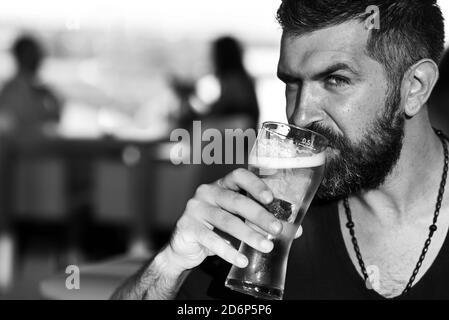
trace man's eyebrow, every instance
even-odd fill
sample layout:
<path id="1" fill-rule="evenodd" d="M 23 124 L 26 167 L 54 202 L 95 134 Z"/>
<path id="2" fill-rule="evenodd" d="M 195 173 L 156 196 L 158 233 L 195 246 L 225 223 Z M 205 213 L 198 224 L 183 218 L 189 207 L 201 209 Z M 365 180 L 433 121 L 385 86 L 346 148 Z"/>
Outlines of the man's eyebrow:
<path id="1" fill-rule="evenodd" d="M 361 75 L 356 70 L 346 63 L 341 62 L 331 65 L 324 70 L 319 72 L 311 77 L 313 79 L 320 79 L 333 73 L 342 70 L 347 71 L 351 73 L 356 76 Z M 298 74 L 298 75 L 287 72 L 280 70 L 278 70 L 277 74 L 278 78 L 284 82 L 289 83 L 299 82 L 303 80 L 303 77 Z"/>
<path id="2" fill-rule="evenodd" d="M 340 71 L 347 71 L 351 73 L 356 76 L 359 76 L 359 72 L 358 72 L 348 64 L 340 62 L 341 63 L 336 63 L 326 68 L 325 70 L 318 73 L 311 78 L 317 79 L 322 78 L 335 72 Z"/>

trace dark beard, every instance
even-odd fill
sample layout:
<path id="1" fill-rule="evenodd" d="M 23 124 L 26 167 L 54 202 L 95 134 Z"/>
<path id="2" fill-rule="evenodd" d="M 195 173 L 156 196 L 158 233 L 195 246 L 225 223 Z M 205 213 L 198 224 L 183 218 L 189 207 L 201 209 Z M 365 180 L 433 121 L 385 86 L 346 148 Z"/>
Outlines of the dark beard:
<path id="1" fill-rule="evenodd" d="M 321 134 L 329 139 L 330 148 L 339 151 L 339 154 L 326 162 L 324 178 L 317 192 L 317 198 L 324 200 L 338 200 L 363 190 L 375 189 L 384 183 L 385 179 L 389 175 L 399 159 L 403 143 L 405 118 L 402 112 L 398 112 L 401 98 L 399 88 L 395 87 L 387 96 L 384 115 L 375 120 L 360 142 L 355 145 L 342 135 L 338 135 L 329 128 L 325 128 L 316 123 L 311 125 L 309 129 Z"/>

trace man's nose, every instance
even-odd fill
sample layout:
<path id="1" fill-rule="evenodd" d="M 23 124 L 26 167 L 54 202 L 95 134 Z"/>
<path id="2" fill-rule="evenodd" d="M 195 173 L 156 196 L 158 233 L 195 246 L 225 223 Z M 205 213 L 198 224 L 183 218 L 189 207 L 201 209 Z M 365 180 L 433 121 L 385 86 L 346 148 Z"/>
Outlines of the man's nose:
<path id="1" fill-rule="evenodd" d="M 307 128 L 314 123 L 318 122 L 323 120 L 323 111 L 321 108 L 321 104 L 323 103 L 323 99 L 316 87 L 315 89 L 312 85 L 304 84 L 298 91 L 296 97 L 293 101 L 287 101 L 287 104 L 293 104 L 287 106 L 287 110 L 291 110 L 288 115 L 287 114 L 289 122 L 303 128 Z"/>

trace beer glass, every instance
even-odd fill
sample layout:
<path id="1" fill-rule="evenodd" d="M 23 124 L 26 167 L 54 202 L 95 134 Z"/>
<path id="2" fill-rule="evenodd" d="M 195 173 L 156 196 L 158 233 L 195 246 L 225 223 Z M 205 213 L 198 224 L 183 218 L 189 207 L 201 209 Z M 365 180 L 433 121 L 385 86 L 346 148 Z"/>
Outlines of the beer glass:
<path id="1" fill-rule="evenodd" d="M 264 207 L 282 223 L 283 227 L 281 234 L 275 237 L 269 234 L 247 221 L 246 223 L 263 234 L 274 243 L 274 249 L 269 253 L 263 253 L 242 242 L 238 251 L 248 258 L 249 262 L 248 267 L 241 269 L 233 265 L 228 275 L 225 284 L 228 288 L 263 299 L 279 300 L 283 297 L 288 255 L 296 233 L 322 180 L 325 162 L 325 150 L 328 144 L 327 139 L 315 132 L 290 125 L 273 122 L 265 122 L 260 130 L 258 136 L 249 156 L 249 170 L 254 173 L 266 183 L 273 193 L 275 201 Z"/>

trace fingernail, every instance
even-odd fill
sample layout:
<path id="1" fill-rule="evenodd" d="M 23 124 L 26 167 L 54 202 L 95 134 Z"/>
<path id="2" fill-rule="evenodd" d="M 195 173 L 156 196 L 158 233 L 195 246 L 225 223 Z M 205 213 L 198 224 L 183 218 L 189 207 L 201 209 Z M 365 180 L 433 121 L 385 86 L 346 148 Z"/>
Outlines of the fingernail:
<path id="1" fill-rule="evenodd" d="M 264 251 L 269 252 L 273 249 L 273 245 L 274 246 L 272 242 L 267 240 L 263 240 L 261 243 L 261 246 Z"/>
<path id="2" fill-rule="evenodd" d="M 245 268 L 248 264 L 248 259 L 244 256 L 239 256 L 237 259 L 237 263 L 240 268 Z"/>
<path id="3" fill-rule="evenodd" d="M 272 202 L 273 201 L 273 197 L 272 193 L 268 191 L 263 191 L 265 192 L 262 192 L 261 196 L 264 202 L 268 204 Z"/>
<path id="4" fill-rule="evenodd" d="M 276 221 L 272 223 L 271 226 L 272 231 L 276 234 L 280 233 L 282 229 L 282 224 L 280 222 Z"/>

